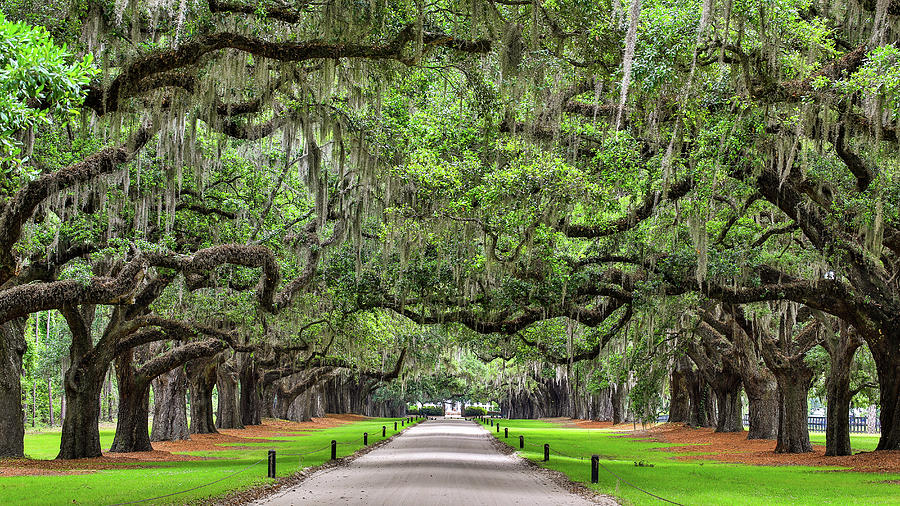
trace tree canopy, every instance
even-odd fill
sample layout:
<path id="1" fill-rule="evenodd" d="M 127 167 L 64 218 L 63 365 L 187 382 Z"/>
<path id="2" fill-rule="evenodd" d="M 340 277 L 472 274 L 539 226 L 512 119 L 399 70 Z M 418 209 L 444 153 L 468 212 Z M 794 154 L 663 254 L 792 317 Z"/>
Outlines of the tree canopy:
<path id="1" fill-rule="evenodd" d="M 897 7 L 892 0 L 685 1 L 475 0 L 251 3 L 233 2 L 62 2 L 51 5 L 9 0 L 0 19 L 2 110 L 0 114 L 0 316 L 10 407 L 0 429 L 21 425 L 20 371 L 40 332 L 69 350 L 42 371 L 27 358 L 27 379 L 58 372 L 67 405 L 60 458 L 94 456 L 100 452 L 97 434 L 98 399 L 111 364 L 119 391 L 118 449 L 148 449 L 149 390 L 162 407 L 164 378 L 187 374 L 193 419 L 212 420 L 211 395 L 216 386 L 220 419 L 247 425 L 266 415 L 295 416 L 297 397 L 317 390 L 335 409 L 400 410 L 415 400 L 495 401 L 509 415 L 653 420 L 663 410 L 674 420 L 741 431 L 742 397 L 747 396 L 751 438 L 778 438 L 778 452 L 811 450 L 805 420 L 812 386 L 828 403 L 830 426 L 846 426 L 851 403 L 878 404 L 882 450 L 900 450 L 900 189 L 897 166 Z M 827 437 L 830 454 L 849 453 L 849 434 L 837 429 Z M 1 454 L 22 454 L 16 427 Z"/>

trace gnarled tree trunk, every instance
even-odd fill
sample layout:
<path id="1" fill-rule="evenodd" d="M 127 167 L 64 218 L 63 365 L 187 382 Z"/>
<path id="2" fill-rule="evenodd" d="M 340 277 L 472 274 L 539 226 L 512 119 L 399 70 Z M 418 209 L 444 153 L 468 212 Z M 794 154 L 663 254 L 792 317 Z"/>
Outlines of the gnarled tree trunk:
<path id="1" fill-rule="evenodd" d="M 257 388 L 259 380 L 255 363 L 251 354 L 242 352 L 237 354 L 237 362 L 239 371 L 240 389 L 240 408 L 241 420 L 244 426 L 251 425 L 259 425 L 261 422 L 261 402 L 260 393 Z"/>
<path id="2" fill-rule="evenodd" d="M 722 378 L 721 382 L 713 387 L 716 393 L 717 409 L 717 422 L 715 432 L 742 432 L 743 430 L 741 411 L 741 382 L 739 376 L 736 375 L 729 378 Z"/>
<path id="3" fill-rule="evenodd" d="M 801 359 L 794 367 L 776 370 L 775 374 L 778 381 L 781 404 L 779 412 L 779 429 L 775 453 L 803 453 L 812 451 L 812 446 L 809 439 L 808 422 L 808 405 L 807 400 L 813 376 L 812 370 Z"/>
<path id="4" fill-rule="evenodd" d="M 63 422 L 60 447 L 57 459 L 67 459 L 90 458 L 102 456 L 99 434 L 100 398 L 105 371 L 99 371 L 87 364 L 82 364 L 73 356 L 73 364 L 66 376 L 65 393 L 67 401 L 66 415 Z"/>
<path id="5" fill-rule="evenodd" d="M 778 384 L 780 400 L 778 437 L 775 452 L 780 453 L 801 453 L 813 451 L 809 438 L 808 423 L 808 406 L 807 399 L 813 376 L 813 371 L 805 362 L 806 353 L 818 343 L 819 325 L 818 320 L 810 320 L 794 337 L 791 322 L 790 311 L 782 316 L 779 326 L 779 336 L 777 340 L 763 334 L 762 353 L 767 365 L 774 375 Z"/>
<path id="6" fill-rule="evenodd" d="M 752 378 L 745 378 L 744 385 L 748 397 L 749 427 L 748 439 L 776 439 L 778 430 L 779 395 L 777 382 L 772 374 L 766 370 L 766 374 L 757 374 Z"/>
<path id="7" fill-rule="evenodd" d="M 26 342 L 24 336 L 25 319 L 19 318 L 0 325 L 0 383 L 0 458 L 24 457 L 24 431 L 21 384 L 20 378 L 22 371 L 22 358 L 26 350 Z"/>
<path id="8" fill-rule="evenodd" d="M 142 378 L 136 378 L 132 363 L 134 354 L 132 349 L 121 354 L 115 361 L 115 367 L 118 385 L 119 395 L 118 417 L 114 439 L 110 449 L 111 452 L 125 452 L 152 451 L 148 425 L 149 411 L 149 394 L 150 384 Z"/>
<path id="9" fill-rule="evenodd" d="M 826 339 L 823 344 L 831 359 L 831 366 L 825 382 L 827 403 L 826 412 L 827 421 L 826 426 L 826 456 L 845 456 L 852 455 L 849 426 L 849 413 L 851 401 L 856 392 L 850 392 L 850 370 L 857 349 L 864 343 L 855 331 L 851 331 L 848 325 L 842 322 L 839 336 L 835 334 L 829 325 Z"/>
<path id="10" fill-rule="evenodd" d="M 717 424 L 717 419 L 715 411 L 715 404 L 711 390 L 708 384 L 703 379 L 698 377 L 696 382 L 690 392 L 691 398 L 691 409 L 690 418 L 688 424 L 695 427 L 715 427 Z"/>
<path id="11" fill-rule="evenodd" d="M 689 360 L 685 357 L 679 357 L 675 362 L 670 377 L 670 395 L 669 416 L 668 421 L 674 423 L 689 423 L 691 418 L 691 392 L 696 375 Z"/>
<path id="12" fill-rule="evenodd" d="M 100 406 L 100 395 L 110 361 L 95 350 L 92 342 L 91 327 L 95 310 L 95 306 L 86 306 L 81 309 L 67 305 L 61 311 L 66 319 L 73 336 L 69 356 L 71 365 L 65 374 L 64 389 L 67 407 L 62 428 L 60 450 L 57 459 L 73 459 L 98 457 L 102 456 L 99 433 Z"/>
<path id="13" fill-rule="evenodd" d="M 216 374 L 217 364 L 214 358 L 204 358 L 191 361 L 187 365 L 187 372 L 190 391 L 190 410 L 191 414 L 190 431 L 193 434 L 217 433 L 214 423 L 213 415 L 212 396 L 216 381 Z"/>
<path id="14" fill-rule="evenodd" d="M 225 360 L 224 354 L 217 369 L 217 378 L 218 402 L 216 416 L 216 428 L 239 429 L 245 428 L 241 418 L 240 405 L 240 400 L 238 394 L 238 387 L 237 372 L 235 369 L 235 361 L 233 358 Z"/>
<path id="15" fill-rule="evenodd" d="M 185 440 L 190 439 L 186 411 L 186 400 L 187 382 L 184 367 L 177 367 L 171 371 L 156 378 L 152 383 L 154 394 L 154 417 L 151 432 L 151 441 L 164 441 Z"/>
<path id="16" fill-rule="evenodd" d="M 871 350 L 875 360 L 879 381 L 881 413 L 880 411 L 881 435 L 876 450 L 900 450 L 900 350 L 895 343 L 893 349 Z"/>

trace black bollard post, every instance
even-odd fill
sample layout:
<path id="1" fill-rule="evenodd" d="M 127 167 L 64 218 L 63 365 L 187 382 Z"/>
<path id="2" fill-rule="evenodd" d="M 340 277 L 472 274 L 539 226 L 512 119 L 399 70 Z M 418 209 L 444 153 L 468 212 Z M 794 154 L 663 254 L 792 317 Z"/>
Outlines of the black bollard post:
<path id="1" fill-rule="evenodd" d="M 275 478 L 276 472 L 276 450 L 268 450 L 268 478 Z"/>
<path id="2" fill-rule="evenodd" d="M 364 442 L 364 446 L 367 446 L 368 444 L 368 433 L 366 432 L 364 432 L 363 440 Z"/>
<path id="3" fill-rule="evenodd" d="M 508 428 L 504 428 L 504 432 L 505 438 L 508 438 Z"/>
<path id="4" fill-rule="evenodd" d="M 494 424 L 493 419 L 490 419 L 490 426 L 493 426 Z"/>
<path id="5" fill-rule="evenodd" d="M 500 425 L 498 422 L 496 425 L 496 431 L 498 434 L 500 429 Z"/>
<path id="6" fill-rule="evenodd" d="M 543 461 L 545 462 L 549 461 L 550 444 L 544 444 L 544 457 Z"/>
<path id="7" fill-rule="evenodd" d="M 599 465 L 599 455 L 594 454 L 591 458 L 591 483 L 595 484 L 598 483 Z"/>
<path id="8" fill-rule="evenodd" d="M 401 420 L 401 426 L 405 426 L 405 424 L 406 420 L 404 419 L 405 420 Z"/>
<path id="9" fill-rule="evenodd" d="M 520 449 L 524 449 L 524 436 L 520 435 L 519 438 Z"/>
<path id="10" fill-rule="evenodd" d="M 336 460 L 337 448 L 337 441 L 332 439 L 331 444 L 331 460 Z"/>
<path id="11" fill-rule="evenodd" d="M 382 432 L 382 436 L 383 438 L 386 437 L 386 426 L 383 426 L 382 429 L 383 429 Z"/>
<path id="12" fill-rule="evenodd" d="M 398 427 L 396 420 L 394 423 L 394 431 L 397 431 Z"/>

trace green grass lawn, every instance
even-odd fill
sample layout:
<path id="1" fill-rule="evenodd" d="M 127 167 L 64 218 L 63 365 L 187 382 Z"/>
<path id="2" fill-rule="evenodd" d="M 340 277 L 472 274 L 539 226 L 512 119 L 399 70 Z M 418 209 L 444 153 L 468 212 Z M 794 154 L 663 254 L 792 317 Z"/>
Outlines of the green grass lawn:
<path id="1" fill-rule="evenodd" d="M 510 427 L 509 439 L 504 438 L 503 429 L 498 433 L 488 425 L 490 432 L 518 450 L 519 444 L 518 435 L 525 435 L 526 446 L 519 454 L 550 469 L 562 471 L 574 481 L 581 482 L 605 494 L 613 495 L 626 504 L 662 504 L 659 500 L 635 489 L 615 477 L 601 467 L 598 484 L 590 485 L 590 454 L 601 455 L 600 463 L 621 478 L 664 498 L 686 505 L 725 504 L 729 505 L 792 504 L 900 504 L 900 485 L 879 483 L 886 480 L 900 480 L 900 474 L 834 472 L 835 468 L 788 466 L 756 466 L 703 460 L 679 461 L 672 458 L 676 453 L 657 451 L 653 449 L 673 445 L 635 438 L 623 437 L 607 430 L 566 428 L 550 423 L 532 420 L 500 420 L 501 427 Z M 854 450 L 868 450 L 874 448 L 878 438 L 868 435 L 852 435 Z M 543 463 L 543 443 L 550 443 L 552 452 L 549 463 Z M 685 447 L 685 454 L 703 453 L 702 446 Z M 813 441 L 824 443 L 824 435 L 814 434 Z M 635 462 L 653 463 L 653 467 L 636 467 Z M 571 455 L 575 458 L 561 456 L 555 452 Z"/>
<path id="2" fill-rule="evenodd" d="M 0 504 L 87 504 L 96 505 L 113 504 L 151 498 L 187 489 L 225 478 L 221 481 L 188 493 L 151 501 L 145 504 L 187 503 L 198 499 L 222 495 L 272 481 L 267 478 L 267 450 L 274 449 L 277 453 L 277 476 L 287 476 L 299 470 L 299 457 L 286 455 L 290 453 L 302 453 L 321 448 L 324 450 L 302 457 L 302 467 L 318 466 L 330 458 L 330 441 L 334 439 L 342 443 L 337 446 L 337 457 L 350 455 L 362 447 L 363 432 L 369 432 L 369 444 L 381 441 L 382 426 L 387 425 L 387 437 L 394 435 L 393 422 L 400 419 L 371 419 L 335 427 L 294 433 L 290 436 L 279 436 L 270 443 L 255 443 L 239 444 L 238 448 L 220 451 L 190 452 L 185 454 L 211 457 L 215 460 L 150 463 L 139 469 L 101 470 L 79 475 L 0 477 Z M 59 430 L 45 433 L 26 434 L 25 451 L 28 456 L 39 459 L 52 459 L 58 454 L 60 435 Z M 108 449 L 114 434 L 113 430 L 101 430 L 101 446 Z"/>

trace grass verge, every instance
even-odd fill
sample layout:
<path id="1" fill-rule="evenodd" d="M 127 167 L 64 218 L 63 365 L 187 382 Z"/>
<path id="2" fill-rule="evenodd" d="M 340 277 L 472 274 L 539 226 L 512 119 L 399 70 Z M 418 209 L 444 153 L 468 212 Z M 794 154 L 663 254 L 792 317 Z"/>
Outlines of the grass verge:
<path id="1" fill-rule="evenodd" d="M 702 452 L 702 445 L 685 446 L 684 453 L 659 452 L 655 449 L 674 445 L 633 437 L 625 437 L 610 430 L 565 428 L 555 424 L 533 420 L 501 420 L 499 433 L 492 426 L 485 427 L 498 439 L 516 449 L 520 455 L 544 467 L 562 472 L 571 479 L 604 494 L 612 495 L 625 504 L 661 504 L 661 501 L 627 485 L 623 479 L 659 496 L 681 504 L 717 504 L 740 505 L 779 504 L 900 504 L 900 474 L 882 473 L 839 472 L 839 468 L 791 466 L 756 466 L 704 460 L 679 461 L 672 457 Z M 590 457 L 593 453 L 599 455 L 601 466 L 598 484 L 590 484 Z M 871 436 L 853 437 L 854 449 L 867 449 Z M 544 443 L 550 444 L 551 453 L 549 462 L 542 462 Z M 524 450 L 519 449 L 519 435 L 523 435 L 526 443 Z M 509 439 L 505 438 L 503 428 L 509 428 Z"/>
<path id="2" fill-rule="evenodd" d="M 145 502 L 145 504 L 183 504 L 220 496 L 274 482 L 267 478 L 267 451 L 276 450 L 276 477 L 285 477 L 300 470 L 301 459 L 296 454 L 320 450 L 302 457 L 302 468 L 321 465 L 330 459 L 330 440 L 338 441 L 337 458 L 345 457 L 363 448 L 363 433 L 368 432 L 370 445 L 394 435 L 393 422 L 400 419 L 379 418 L 347 423 L 331 428 L 295 432 L 271 437 L 272 443 L 247 443 L 217 451 L 199 451 L 182 453 L 210 459 L 206 460 L 171 462 L 136 462 L 141 468 L 106 469 L 80 474 L 0 477 L 0 504 L 87 504 L 96 505 L 125 503 L 153 498 L 201 486 L 190 492 Z M 32 458 L 53 458 L 58 451 L 60 434 L 55 432 L 26 435 L 26 454 Z M 107 449 L 113 437 L 113 431 L 101 431 L 101 443 Z M 382 425 L 387 427 L 386 437 L 382 439 Z"/>

